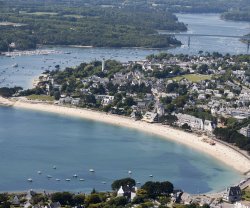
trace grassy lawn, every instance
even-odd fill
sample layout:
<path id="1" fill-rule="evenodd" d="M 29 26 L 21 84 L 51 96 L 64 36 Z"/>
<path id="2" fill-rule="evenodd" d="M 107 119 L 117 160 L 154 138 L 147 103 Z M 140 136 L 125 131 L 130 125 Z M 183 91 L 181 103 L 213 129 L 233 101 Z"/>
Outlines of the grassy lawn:
<path id="1" fill-rule="evenodd" d="M 248 187 L 241 192 L 243 192 L 242 199 L 247 200 L 245 201 L 250 201 L 250 187 Z"/>
<path id="2" fill-rule="evenodd" d="M 76 18 L 79 19 L 84 17 L 81 15 L 76 15 L 70 14 L 72 15 L 64 15 L 62 16 L 66 17 Z"/>
<path id="3" fill-rule="evenodd" d="M 27 96 L 27 99 L 33 100 L 48 101 L 54 101 L 54 97 L 45 95 L 29 95 L 31 96 Z"/>
<path id="4" fill-rule="evenodd" d="M 51 12 L 33 12 L 29 13 L 25 11 L 20 11 L 21 14 L 35 15 L 39 16 L 46 15 L 56 15 L 59 13 Z"/>
<path id="5" fill-rule="evenodd" d="M 190 81 L 193 82 L 199 82 L 205 80 L 210 80 L 212 76 L 213 75 L 209 75 L 193 74 L 186 74 L 188 75 L 183 75 L 171 78 L 176 81 L 180 81 L 181 79 L 185 78 Z"/>

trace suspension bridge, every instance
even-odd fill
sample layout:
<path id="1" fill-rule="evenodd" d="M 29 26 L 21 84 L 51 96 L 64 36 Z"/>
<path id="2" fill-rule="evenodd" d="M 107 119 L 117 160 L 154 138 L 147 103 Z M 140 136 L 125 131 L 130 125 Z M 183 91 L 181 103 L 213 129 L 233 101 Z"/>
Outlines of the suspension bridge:
<path id="1" fill-rule="evenodd" d="M 249 52 L 250 46 L 250 36 L 245 36 L 231 35 L 227 35 L 211 34 L 196 34 L 180 33 L 168 33 L 163 31 L 159 31 L 160 34 L 163 34 L 171 36 L 183 36 L 188 38 L 187 44 L 189 48 L 191 44 L 191 37 L 209 37 L 226 38 L 234 38 L 239 39 L 246 42 L 247 46 L 247 53 Z"/>

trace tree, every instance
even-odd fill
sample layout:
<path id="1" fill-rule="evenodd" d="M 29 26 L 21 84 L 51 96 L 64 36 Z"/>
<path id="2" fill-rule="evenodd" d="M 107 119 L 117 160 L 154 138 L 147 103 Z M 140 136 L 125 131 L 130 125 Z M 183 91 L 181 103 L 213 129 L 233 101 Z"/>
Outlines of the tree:
<path id="1" fill-rule="evenodd" d="M 19 87 L 10 88 L 6 87 L 3 87 L 1 88 L 0 89 L 0 96 L 7 97 L 11 97 L 12 96 L 20 90 L 23 88 Z"/>
<path id="2" fill-rule="evenodd" d="M 161 182 L 161 189 L 162 193 L 167 194 L 168 194 L 172 193 L 174 188 L 173 184 L 168 181 L 163 181 L 165 182 Z"/>
<path id="3" fill-rule="evenodd" d="M 111 186 L 113 190 L 117 190 L 122 186 L 129 186 L 131 188 L 136 185 L 136 181 L 134 179 L 130 178 L 124 178 L 122 179 L 116 180 L 113 182 Z"/>
<path id="4" fill-rule="evenodd" d="M 8 201 L 8 194 L 6 193 L 1 193 L 0 196 L 0 203 L 2 203 Z"/>
<path id="5" fill-rule="evenodd" d="M 73 194 L 72 194 L 68 192 L 56 192 L 58 193 L 53 193 L 51 196 L 52 203 L 53 202 L 60 202 L 61 205 L 72 205 L 73 203 Z"/>
<path id="6" fill-rule="evenodd" d="M 170 104 L 172 101 L 172 97 L 166 96 L 168 97 L 161 97 L 160 99 L 161 103 L 166 104 Z"/>
<path id="7" fill-rule="evenodd" d="M 54 94 L 54 96 L 55 100 L 59 100 L 60 98 L 60 92 L 59 91 L 55 91 Z"/>
<path id="8" fill-rule="evenodd" d="M 182 125 L 181 128 L 185 130 L 191 130 L 191 127 L 186 123 Z"/>
<path id="9" fill-rule="evenodd" d="M 174 115 L 169 114 L 169 115 L 164 116 L 164 122 L 169 125 L 172 125 L 179 119 Z"/>
<path id="10" fill-rule="evenodd" d="M 124 105 L 127 106 L 131 107 L 131 106 L 136 104 L 133 98 L 131 97 L 127 97 L 124 101 Z"/>
<path id="11" fill-rule="evenodd" d="M 206 64 L 202 64 L 202 65 L 198 67 L 198 73 L 202 74 L 206 74 L 208 70 L 208 65 Z"/>
<path id="12" fill-rule="evenodd" d="M 140 204 L 145 202 L 145 197 L 141 196 L 138 196 L 134 197 L 134 198 L 132 202 L 134 204 Z"/>
<path id="13" fill-rule="evenodd" d="M 117 197 L 115 198 L 110 200 L 109 203 L 111 206 L 115 206 L 116 207 L 120 206 L 124 207 L 128 202 L 127 198 L 123 196 L 119 196 L 121 197 Z"/>
<path id="14" fill-rule="evenodd" d="M 142 187 L 142 189 L 146 190 L 149 197 L 152 198 L 156 198 L 158 196 L 164 195 L 168 195 L 173 192 L 173 184 L 167 181 L 163 182 L 157 182 L 147 181 Z"/>
<path id="15" fill-rule="evenodd" d="M 47 201 L 46 197 L 42 194 L 37 194 L 33 196 L 32 197 L 32 203 L 33 205 L 37 205 L 37 204 L 42 202 L 43 203 Z"/>
<path id="16" fill-rule="evenodd" d="M 85 201 L 85 195 L 83 194 L 77 194 L 79 195 L 75 195 L 73 198 L 74 204 L 79 205 L 83 205 Z"/>
<path id="17" fill-rule="evenodd" d="M 90 105 L 96 104 L 96 99 L 94 95 L 92 94 L 85 94 L 87 95 L 84 95 L 81 97 L 81 101 L 85 104 L 92 104 Z"/>
<path id="18" fill-rule="evenodd" d="M 169 84 L 168 83 L 166 90 L 168 93 L 175 92 L 176 92 L 179 86 L 178 83 L 174 82 Z"/>
<path id="19" fill-rule="evenodd" d="M 94 193 L 92 194 L 87 196 L 85 200 L 87 204 L 95 204 L 103 202 L 102 201 L 99 195 L 100 194 Z"/>

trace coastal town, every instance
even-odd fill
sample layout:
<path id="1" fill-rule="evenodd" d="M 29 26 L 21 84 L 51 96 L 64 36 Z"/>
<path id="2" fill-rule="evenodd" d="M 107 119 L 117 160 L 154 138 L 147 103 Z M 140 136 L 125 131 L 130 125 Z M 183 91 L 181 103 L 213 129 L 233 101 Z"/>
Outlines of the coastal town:
<path id="1" fill-rule="evenodd" d="M 224 155 L 228 151 L 224 162 L 233 163 L 238 163 L 236 153 L 241 156 L 240 160 L 246 160 L 242 165 L 238 164 L 238 168 L 245 176 L 244 180 L 219 193 L 189 195 L 180 190 L 172 191 L 168 196 L 167 204 L 152 198 L 143 202 L 152 203 L 142 207 L 176 207 L 178 203 L 184 204 L 215 207 L 226 207 L 245 208 L 249 207 L 249 179 L 250 123 L 249 117 L 250 113 L 250 55 L 237 55 L 233 56 L 216 53 L 211 54 L 200 52 L 200 54 L 192 56 L 185 55 L 161 54 L 148 56 L 146 60 L 123 63 L 111 60 L 94 61 L 90 63 L 83 63 L 74 68 L 60 69 L 60 66 L 55 66 L 55 70 L 43 72 L 33 83 L 34 88 L 28 90 L 1 88 L 1 96 L 12 98 L 8 100 L 1 100 L 1 104 L 12 105 L 31 109 L 39 108 L 39 105 L 45 105 L 45 111 L 58 112 L 57 106 L 69 109 L 67 114 L 76 116 L 82 113 L 78 109 L 89 110 L 89 115 L 82 116 L 102 121 L 102 115 L 94 114 L 99 111 L 104 116 L 118 116 L 119 120 L 118 125 L 130 126 L 124 123 L 133 121 L 132 126 L 137 124 L 143 131 L 153 132 L 154 125 L 158 125 L 158 134 L 163 136 L 167 133 L 167 137 L 171 138 L 171 129 L 175 129 L 180 132 L 172 136 L 175 137 L 186 138 L 186 145 L 200 146 L 205 152 L 216 155 L 217 149 L 223 152 L 220 148 L 225 147 Z M 118 189 L 113 194 L 117 197 L 122 197 Z M 55 201 L 57 208 L 61 206 L 59 201 Z M 126 198 L 126 204 L 134 200 Z M 141 207 L 135 204 L 127 207 Z M 193 141 L 188 139 L 195 135 Z M 116 124 L 117 120 L 109 123 Z M 54 204 L 47 205 L 53 208 Z M 221 159 L 221 154 L 216 157 Z M 107 118 L 105 122 L 109 122 Z"/>
<path id="2" fill-rule="evenodd" d="M 164 54 L 147 56 L 147 60 L 141 61 L 122 63 L 110 60 L 95 61 L 89 64 L 83 63 L 79 66 L 75 68 L 67 68 L 63 70 L 56 69 L 52 71 L 45 71 L 34 83 L 35 88 L 30 90 L 25 90 L 18 93 L 17 96 L 25 96 L 29 99 L 36 98 L 53 98 L 55 104 L 88 108 L 103 111 L 112 114 L 124 115 L 130 117 L 135 120 L 139 120 L 151 123 L 161 123 L 177 127 L 187 131 L 192 131 L 198 134 L 205 134 L 211 137 L 214 137 L 235 145 L 249 153 L 250 149 L 250 130 L 248 118 L 250 114 L 250 110 L 249 106 L 250 102 L 250 55 L 226 56 L 216 53 L 212 54 L 202 54 L 195 56 Z M 236 135 L 230 139 L 233 141 L 227 141 L 222 134 L 229 133 L 226 128 L 234 126 Z M 215 145 L 216 142 L 209 140 L 210 145 Z M 35 93 L 38 97 L 33 97 Z"/>
<path id="3" fill-rule="evenodd" d="M 0 208 L 250 208 L 250 0 L 71 0 L 0 0 L 0 179 Z"/>
<path id="4" fill-rule="evenodd" d="M 186 207 L 189 208 L 194 207 L 192 208 L 200 207 L 205 208 L 209 207 L 216 208 L 226 207 L 231 208 L 249 208 L 249 198 L 250 188 L 245 188 L 243 192 L 239 186 L 231 187 L 222 193 L 191 195 L 179 189 L 175 189 L 172 183 L 168 181 L 160 182 L 149 181 L 142 185 L 138 184 L 135 180 L 129 177 L 117 180 L 112 183 L 112 191 L 103 192 L 99 192 L 93 189 L 91 193 L 80 193 L 60 192 L 38 191 L 30 190 L 26 192 L 4 193 L 0 193 L 0 200 L 3 207 L 10 208 L 16 207 L 33 208 L 51 208 L 72 207 L 87 208 L 98 207 L 102 208 L 111 207 L 152 208 L 168 208 L 175 207 L 182 208 Z"/>

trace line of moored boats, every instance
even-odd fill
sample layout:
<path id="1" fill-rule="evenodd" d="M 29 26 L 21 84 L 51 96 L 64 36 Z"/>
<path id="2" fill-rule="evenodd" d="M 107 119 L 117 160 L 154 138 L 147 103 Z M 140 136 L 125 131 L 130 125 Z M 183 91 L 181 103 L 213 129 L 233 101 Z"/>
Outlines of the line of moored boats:
<path id="1" fill-rule="evenodd" d="M 93 169 L 89 169 L 90 174 L 91 173 L 93 173 L 96 171 Z M 33 182 L 33 179 L 32 178 L 28 178 L 27 181 L 29 182 Z M 75 173 L 72 177 L 76 179 L 77 177 L 78 179 L 78 175 L 76 174 Z M 54 178 L 50 175 L 45 176 L 48 178 L 46 179 L 49 179 Z M 43 172 L 39 170 L 38 172 L 37 170 L 37 174 L 41 175 L 42 173 Z M 69 181 L 68 182 L 72 180 L 70 178 L 66 178 L 65 181 Z M 79 181 L 86 181 L 82 178 L 79 178 Z M 54 179 L 57 181 L 61 181 L 61 179 L 57 178 Z M 54 171 L 56 169 L 58 168 L 55 166 L 53 166 Z M 107 182 L 103 182 L 101 183 L 105 183 Z"/>

